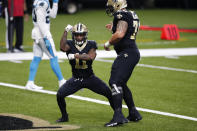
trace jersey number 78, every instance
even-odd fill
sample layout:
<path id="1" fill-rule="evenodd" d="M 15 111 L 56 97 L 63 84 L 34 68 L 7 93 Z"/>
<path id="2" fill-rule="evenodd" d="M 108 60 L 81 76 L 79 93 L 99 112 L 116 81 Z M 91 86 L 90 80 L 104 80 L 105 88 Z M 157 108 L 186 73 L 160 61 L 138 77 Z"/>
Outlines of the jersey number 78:
<path id="1" fill-rule="evenodd" d="M 135 40 L 136 38 L 137 33 L 139 29 L 140 23 L 138 20 L 133 20 L 133 23 L 134 31 L 130 38 L 130 39 Z"/>

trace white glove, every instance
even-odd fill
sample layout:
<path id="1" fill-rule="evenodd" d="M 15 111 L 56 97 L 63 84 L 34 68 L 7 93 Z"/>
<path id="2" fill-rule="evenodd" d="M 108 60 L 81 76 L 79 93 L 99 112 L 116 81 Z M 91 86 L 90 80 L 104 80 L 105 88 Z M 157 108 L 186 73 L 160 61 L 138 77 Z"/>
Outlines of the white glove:
<path id="1" fill-rule="evenodd" d="M 107 51 L 111 50 L 110 49 L 111 44 L 110 44 L 108 40 L 104 45 L 104 49 Z"/>
<path id="2" fill-rule="evenodd" d="M 111 45 L 108 40 L 104 45 L 104 47 L 108 47 L 107 48 L 111 46 Z"/>
<path id="3" fill-rule="evenodd" d="M 75 54 L 68 54 L 68 56 L 67 56 L 69 60 L 71 60 L 75 59 Z"/>
<path id="4" fill-rule="evenodd" d="M 73 26 L 69 24 L 68 24 L 66 28 L 65 26 L 65 31 L 69 32 L 69 31 L 73 32 L 72 31 Z"/>

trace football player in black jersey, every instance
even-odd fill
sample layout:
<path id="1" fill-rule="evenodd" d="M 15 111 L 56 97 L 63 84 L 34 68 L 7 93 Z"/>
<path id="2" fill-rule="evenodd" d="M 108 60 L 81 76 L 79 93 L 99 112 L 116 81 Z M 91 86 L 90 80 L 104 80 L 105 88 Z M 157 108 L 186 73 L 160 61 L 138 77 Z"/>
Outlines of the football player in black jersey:
<path id="1" fill-rule="evenodd" d="M 132 94 L 130 90 L 127 85 L 127 81 L 128 81 L 137 63 L 139 62 L 140 58 L 140 54 L 135 41 L 136 40 L 136 36 L 140 25 L 140 22 L 136 13 L 132 11 L 128 11 L 126 8 L 127 4 L 126 0 L 108 0 L 106 7 L 106 13 L 109 15 L 114 17 L 113 22 L 114 23 L 108 24 L 107 23 L 106 28 L 112 31 L 112 37 L 104 45 L 105 50 L 109 50 L 110 48 L 109 47 L 113 45 L 114 48 L 117 54 L 117 58 L 114 61 L 113 66 L 112 64 L 111 74 L 109 82 L 112 91 L 112 95 L 115 111 L 113 117 L 113 118 L 110 122 L 105 124 L 105 126 L 109 127 L 111 126 L 115 126 L 126 123 L 129 121 L 138 121 L 142 119 L 142 117 L 136 108 L 133 99 Z M 126 120 L 122 112 L 122 98 L 123 98 L 129 110 L 129 114 Z"/>
<path id="2" fill-rule="evenodd" d="M 57 100 L 62 116 L 61 118 L 56 121 L 57 122 L 66 122 L 70 119 L 68 119 L 68 114 L 66 110 L 66 103 L 64 98 L 67 96 L 72 94 L 83 88 L 87 88 L 96 93 L 104 96 L 108 99 L 111 106 L 113 109 L 112 96 L 110 88 L 104 83 L 104 82 L 94 75 L 92 67 L 92 64 L 96 56 L 96 52 L 97 46 L 96 42 L 94 41 L 87 40 L 88 31 L 86 26 L 84 24 L 78 23 L 73 28 L 70 24 L 66 27 L 61 39 L 60 44 L 60 50 L 64 52 L 66 52 L 70 64 L 72 68 L 72 78 L 71 78 L 58 90 L 57 95 Z M 72 40 L 67 40 L 67 34 L 70 30 L 72 33 Z"/>

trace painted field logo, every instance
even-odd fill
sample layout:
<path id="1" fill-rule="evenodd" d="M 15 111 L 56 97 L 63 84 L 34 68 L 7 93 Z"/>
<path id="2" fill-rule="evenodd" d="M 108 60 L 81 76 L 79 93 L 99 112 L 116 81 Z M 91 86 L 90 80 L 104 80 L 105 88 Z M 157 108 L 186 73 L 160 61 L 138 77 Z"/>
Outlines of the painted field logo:
<path id="1" fill-rule="evenodd" d="M 14 130 L 19 131 L 17 130 L 24 131 L 31 131 L 48 130 L 71 130 L 80 128 L 79 126 L 69 125 L 50 125 L 50 123 L 41 119 L 33 117 L 23 115 L 19 114 L 12 114 L 0 113 L 0 131 L 2 130 L 5 131 L 16 131 Z"/>

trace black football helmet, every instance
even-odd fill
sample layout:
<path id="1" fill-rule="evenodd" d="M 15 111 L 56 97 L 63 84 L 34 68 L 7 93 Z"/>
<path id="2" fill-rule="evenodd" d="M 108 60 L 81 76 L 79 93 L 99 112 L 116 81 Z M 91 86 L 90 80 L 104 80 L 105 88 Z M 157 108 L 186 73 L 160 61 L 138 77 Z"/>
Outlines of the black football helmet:
<path id="1" fill-rule="evenodd" d="M 82 46 L 85 42 L 86 44 L 88 34 L 88 30 L 86 26 L 84 24 L 80 23 L 79 23 L 75 25 L 74 26 L 72 30 L 72 39 L 75 44 L 79 46 Z M 78 36 L 82 36 L 82 38 L 78 38 Z"/>

